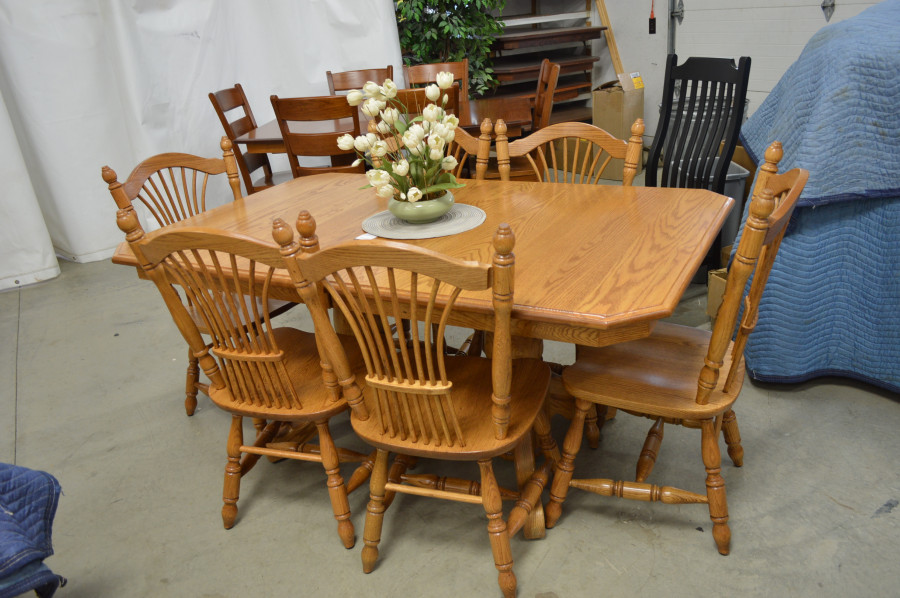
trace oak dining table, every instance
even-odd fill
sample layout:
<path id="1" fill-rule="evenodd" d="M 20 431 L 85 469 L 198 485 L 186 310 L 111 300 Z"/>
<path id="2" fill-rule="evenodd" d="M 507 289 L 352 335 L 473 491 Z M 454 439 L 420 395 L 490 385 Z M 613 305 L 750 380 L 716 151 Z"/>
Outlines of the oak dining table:
<path id="1" fill-rule="evenodd" d="M 507 136 L 513 138 L 521 136 L 524 128 L 530 126 L 532 121 L 531 102 L 527 97 L 513 97 L 511 98 L 488 98 L 472 100 L 463 103 L 465 107 L 460 116 L 460 126 L 477 136 L 480 125 L 484 118 L 489 118 L 494 122 L 500 118 L 504 119 L 508 129 Z M 271 120 L 236 138 L 234 142 L 242 145 L 247 153 L 285 153 L 281 132 L 277 120 Z M 288 124 L 293 132 L 322 133 L 332 131 L 345 131 L 353 126 L 352 120 L 348 118 L 335 120 L 302 122 L 292 121 Z M 369 118 L 360 112 L 361 127 L 365 130 Z"/>
<path id="2" fill-rule="evenodd" d="M 671 315 L 733 206 L 733 199 L 705 190 L 483 180 L 470 180 L 454 192 L 456 202 L 480 207 L 487 215 L 483 223 L 471 230 L 444 237 L 404 241 L 462 259 L 491 262 L 493 234 L 501 223 L 508 223 L 515 236 L 515 272 L 511 330 L 519 340 L 517 354 L 540 357 L 543 339 L 590 346 L 603 346 L 649 336 L 655 322 Z M 386 209 L 388 200 L 377 197 L 362 174 L 322 174 L 298 178 L 169 225 L 167 229 L 202 226 L 229 231 L 272 243 L 272 223 L 277 217 L 293 224 L 301 210 L 309 211 L 315 219 L 320 246 L 327 247 L 357 239 L 365 233 L 360 226 L 365 219 Z M 489 332 L 493 326 L 491 291 L 465 292 L 458 297 L 450 324 Z M 299 298 L 287 272 L 276 272 L 271 281 L 273 298 L 298 302 Z M 525 526 L 526 538 L 543 536 L 543 511 L 536 507 Z M 120 245 L 113 256 L 113 263 L 139 267 L 127 242 Z M 382 243 L 378 238 L 362 242 Z"/>

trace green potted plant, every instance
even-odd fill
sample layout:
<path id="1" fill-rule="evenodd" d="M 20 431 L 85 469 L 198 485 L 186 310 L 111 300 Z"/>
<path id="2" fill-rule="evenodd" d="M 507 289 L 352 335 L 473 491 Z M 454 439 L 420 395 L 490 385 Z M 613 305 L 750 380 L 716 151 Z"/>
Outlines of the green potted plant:
<path id="1" fill-rule="evenodd" d="M 474 96 L 482 96 L 496 85 L 490 55 L 490 48 L 494 39 L 503 32 L 502 22 L 492 14 L 499 14 L 505 6 L 505 0 L 397 0 L 395 7 L 399 37 L 404 59 L 406 65 L 461 61 L 464 57 L 469 59 L 469 91 Z"/>

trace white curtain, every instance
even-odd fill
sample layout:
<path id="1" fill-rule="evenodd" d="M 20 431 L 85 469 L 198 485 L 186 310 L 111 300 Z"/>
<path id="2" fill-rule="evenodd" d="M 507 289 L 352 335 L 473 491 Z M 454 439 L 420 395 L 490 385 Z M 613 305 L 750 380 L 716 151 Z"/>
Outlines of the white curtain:
<path id="1" fill-rule="evenodd" d="M 402 71 L 393 0 L 0 0 L 0 173 L 3 183 L 0 198 L 0 289 L 44 280 L 59 273 L 55 255 L 80 262 L 108 258 L 123 237 L 115 225 L 115 207 L 100 175 L 101 167 L 109 164 L 123 181 L 139 161 L 156 153 L 172 151 L 220 157 L 219 141 L 223 133 L 207 93 L 242 83 L 259 124 L 273 119 L 269 96 L 327 95 L 325 72 L 394 65 L 395 74 Z"/>

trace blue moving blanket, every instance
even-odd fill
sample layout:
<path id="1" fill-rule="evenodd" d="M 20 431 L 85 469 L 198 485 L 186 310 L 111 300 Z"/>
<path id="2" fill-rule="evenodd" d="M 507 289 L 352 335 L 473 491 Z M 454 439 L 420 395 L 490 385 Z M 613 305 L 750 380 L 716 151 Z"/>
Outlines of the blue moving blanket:
<path id="1" fill-rule="evenodd" d="M 758 165 L 771 141 L 782 141 L 785 152 L 778 171 L 801 167 L 810 171 L 810 177 L 783 242 L 760 307 L 759 325 L 749 341 L 745 356 L 750 377 L 760 381 L 797 382 L 833 374 L 862 380 L 900 393 L 900 0 L 886 0 L 849 20 L 822 28 L 809 42 L 798 60 L 791 66 L 767 98 L 741 129 L 741 142 Z"/>

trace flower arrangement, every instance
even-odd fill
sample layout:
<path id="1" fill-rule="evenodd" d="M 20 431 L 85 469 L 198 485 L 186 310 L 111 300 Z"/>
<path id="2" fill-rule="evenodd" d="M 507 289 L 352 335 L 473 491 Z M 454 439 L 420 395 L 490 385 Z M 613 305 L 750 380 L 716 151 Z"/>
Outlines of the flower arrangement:
<path id="1" fill-rule="evenodd" d="M 443 91 L 453 85 L 453 74 L 441 71 L 436 77 L 437 82 L 426 87 L 425 94 L 429 101 L 435 102 L 443 95 L 441 105 L 428 104 L 420 115 L 411 118 L 407 109 L 397 98 L 397 86 L 388 78 L 380 85 L 370 81 L 360 90 L 351 90 L 346 99 L 351 106 L 361 106 L 362 113 L 373 118 L 378 117 L 377 130 L 381 137 L 372 132 L 354 137 L 349 134 L 342 135 L 336 142 L 341 150 L 355 150 L 359 157 L 353 164 L 358 165 L 363 161 L 371 167 L 366 173 L 369 182 L 379 196 L 402 202 L 414 202 L 438 198 L 448 190 L 463 187 L 451 172 L 459 165 L 454 157 L 445 153 L 454 138 L 459 121 L 457 116 L 445 112 L 448 96 Z"/>

